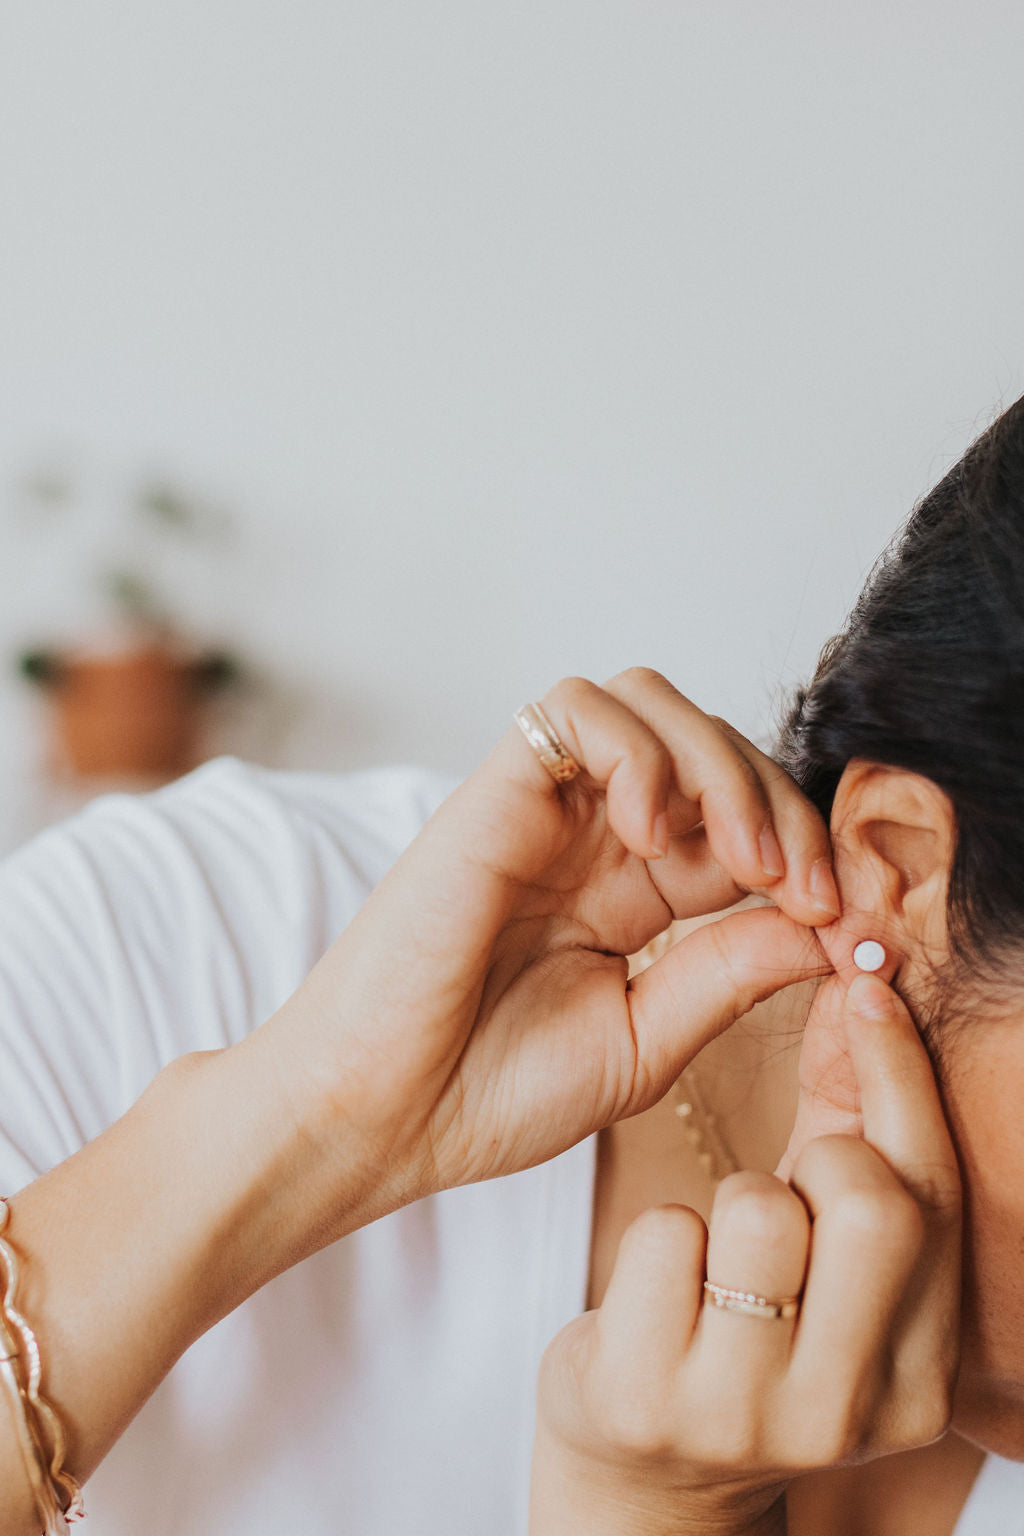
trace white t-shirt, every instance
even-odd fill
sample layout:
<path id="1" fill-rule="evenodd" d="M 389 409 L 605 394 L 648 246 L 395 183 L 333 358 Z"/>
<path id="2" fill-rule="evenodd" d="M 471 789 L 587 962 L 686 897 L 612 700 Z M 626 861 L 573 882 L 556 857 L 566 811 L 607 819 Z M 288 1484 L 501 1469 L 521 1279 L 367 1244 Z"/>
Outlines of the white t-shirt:
<path id="1" fill-rule="evenodd" d="M 193 1345 L 87 1484 L 88 1536 L 477 1536 L 525 1536 L 537 1366 L 546 1343 L 585 1306 L 594 1168 L 594 1138 L 535 1170 L 428 1198 L 351 1235 L 276 1279 Z M 401 768 L 347 775 L 279 772 L 220 757 L 154 794 L 105 796 L 65 823 L 44 832 L 0 864 L 0 1191 L 11 1194 L 103 1130 L 135 1100 L 164 1064 L 186 1051 L 231 1045 L 264 1020 L 292 993 L 451 785 L 419 769 Z M 955 1536 L 1024 1536 L 1024 1467 L 989 1457 Z"/>

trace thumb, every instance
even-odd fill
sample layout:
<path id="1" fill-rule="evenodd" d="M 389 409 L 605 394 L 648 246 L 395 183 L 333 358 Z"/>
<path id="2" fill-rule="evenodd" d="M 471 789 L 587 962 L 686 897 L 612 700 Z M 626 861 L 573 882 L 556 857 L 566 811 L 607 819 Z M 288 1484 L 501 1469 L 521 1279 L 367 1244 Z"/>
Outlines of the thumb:
<path id="1" fill-rule="evenodd" d="M 742 910 L 696 928 L 629 983 L 627 995 L 637 1052 L 636 1093 L 624 1115 L 634 1114 L 656 1102 L 701 1049 L 761 1001 L 784 988 L 828 972 L 831 967 L 813 931 L 791 920 L 774 906 Z"/>

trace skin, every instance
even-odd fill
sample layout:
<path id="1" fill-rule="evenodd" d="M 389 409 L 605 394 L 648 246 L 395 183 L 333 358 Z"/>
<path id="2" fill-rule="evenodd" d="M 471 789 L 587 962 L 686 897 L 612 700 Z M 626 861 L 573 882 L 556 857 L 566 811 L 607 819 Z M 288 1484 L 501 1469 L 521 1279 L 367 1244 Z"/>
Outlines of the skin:
<path id="1" fill-rule="evenodd" d="M 549 1349 L 542 1370 L 534 1488 L 535 1536 L 553 1532 L 569 1518 L 573 1483 L 592 1511 L 581 1528 L 589 1533 L 765 1532 L 784 1529 L 786 1486 L 808 1470 L 887 1456 L 933 1440 L 946 1429 L 955 1367 L 960 1254 L 957 1168 L 925 1054 L 906 1011 L 882 981 L 861 976 L 847 988 L 838 976 L 822 984 L 815 1005 L 824 1024 L 843 1000 L 842 1029 L 860 1091 L 863 1135 L 814 1135 L 795 1154 L 790 1183 L 753 1169 L 724 1179 L 716 1191 L 709 1229 L 685 1206 L 664 1206 L 645 1213 L 625 1233 L 602 1307 L 564 1330 Z M 768 1297 L 804 1294 L 798 1319 L 766 1323 L 701 1305 L 704 1274 Z M 591 1502 L 594 1487 L 603 1490 L 599 1508 Z"/>
<path id="2" fill-rule="evenodd" d="M 24 1260 L 24 1306 L 46 1346 L 46 1388 L 68 1423 L 69 1469 L 84 1481 L 188 1343 L 275 1274 L 360 1226 L 432 1192 L 530 1166 L 657 1104 L 688 1061 L 760 1000 L 793 983 L 824 975 L 797 1125 L 801 1134 L 846 1112 L 849 1130 L 793 1148 L 792 1186 L 776 1178 L 726 1205 L 725 1242 L 712 1251 L 731 1275 L 770 1207 L 787 1234 L 771 1246 L 786 1273 L 763 1280 L 798 1287 L 813 1218 L 833 1235 L 814 1250 L 865 1257 L 865 1233 L 838 1197 L 861 1183 L 853 1211 L 870 1216 L 874 1269 L 911 1287 L 897 1331 L 903 1380 L 925 1385 L 924 1411 L 913 1391 L 894 1403 L 878 1371 L 877 1309 L 862 1307 L 858 1363 L 885 1413 L 857 1426 L 855 1453 L 933 1437 L 953 1371 L 945 1322 L 958 1287 L 952 1193 L 955 1172 L 930 1070 L 913 1026 L 893 995 L 885 1028 L 855 1022 L 847 1004 L 854 923 L 838 913 L 828 829 L 791 782 L 762 754 L 651 672 L 635 668 L 602 688 L 571 678 L 546 695 L 543 706 L 584 771 L 567 786 L 557 786 L 515 728 L 438 812 L 290 1000 L 238 1046 L 176 1062 L 115 1126 L 11 1200 L 10 1238 Z M 779 1448 L 747 1443 L 739 1476 L 728 1417 L 720 1444 L 704 1443 L 699 1495 L 690 1480 L 686 1522 L 652 1527 L 736 1535 L 778 1528 Z M 674 919 L 721 911 L 752 890 L 767 891 L 773 904 L 699 929 L 629 986 L 626 959 Z M 704 1376 L 758 1402 L 759 1381 L 713 1367 L 736 1344 L 723 1313 Z M 828 1465 L 850 1438 L 802 1436 L 801 1465 Z M 0 1429 L 0 1486 L 25 1490 L 11 1436 Z M 554 1439 L 547 1462 L 558 1498 L 571 1492 L 577 1463 L 559 1460 Z M 0 1524 L 4 1536 L 33 1530 L 30 1504 L 10 1501 Z M 689 1245 L 689 1270 L 697 1281 L 697 1218 L 689 1213 L 668 1223 Z M 844 1064 L 872 1103 L 859 1136 L 856 1101 L 842 1099 Z M 605 1489 L 599 1515 L 617 1512 L 612 1482 L 586 1476 L 581 1497 Z M 647 1514 L 620 1456 L 636 1532 Z M 817 1389 L 789 1394 L 792 1415 L 824 1401 Z M 782 1336 L 749 1319 L 762 1350 Z M 557 1529 L 589 1530 L 574 1508 Z M 631 1283 L 648 1284 L 641 1252 Z M 663 1353 L 662 1329 L 648 1340 Z"/>
<path id="3" fill-rule="evenodd" d="M 952 1432 L 926 1450 L 888 1456 L 841 1471 L 815 1472 L 795 1480 L 787 1492 L 788 1536 L 862 1536 L 866 1530 L 873 1536 L 949 1536 L 981 1464 L 982 1453 Z M 756 1008 L 744 1023 L 706 1048 L 695 1067 L 701 1087 L 742 1167 L 770 1172 L 778 1164 L 786 1146 L 796 1104 L 800 1030 L 812 1001 L 813 989 L 798 988 Z M 710 1221 L 715 1188 L 681 1133 L 671 1097 L 644 1114 L 611 1127 L 599 1137 L 589 1310 L 602 1304 L 622 1236 L 643 1210 L 668 1204 L 683 1204 Z"/>
<path id="4" fill-rule="evenodd" d="M 938 1088 L 960 1166 L 964 1201 L 964 1286 L 961 1319 L 961 1360 L 952 1421 L 957 1432 L 986 1450 L 1024 1460 L 1024 1287 L 1018 1258 L 1024 1242 L 1024 1131 L 1017 1108 L 1024 1085 L 1024 991 L 975 1002 L 966 1023 L 938 1022 L 936 1034 L 941 1046 Z M 832 823 L 837 875 L 847 909 L 864 915 L 865 927 L 900 958 L 895 982 L 912 1015 L 934 1011 L 935 971 L 949 961 L 946 903 L 955 843 L 955 818 L 946 794 L 922 776 L 855 761 L 843 774 Z M 852 1086 L 841 1057 L 824 1067 L 832 1082 L 821 1095 L 805 1091 L 797 1118 L 796 1147 L 812 1122 L 842 1130 L 846 1115 L 855 1133 L 862 1128 L 847 1096 Z M 805 1053 L 816 1049 L 814 1038 L 805 1041 Z"/>
<path id="5" fill-rule="evenodd" d="M 600 689 L 582 679 L 568 679 L 544 699 L 587 772 L 560 790 L 515 727 L 431 820 L 290 1000 L 235 1047 L 178 1058 L 115 1125 L 11 1198 L 8 1238 L 22 1260 L 20 1303 L 42 1342 L 45 1392 L 66 1422 L 69 1470 L 83 1483 L 190 1342 L 275 1275 L 355 1229 L 435 1191 L 532 1166 L 617 1120 L 654 1105 L 692 1055 L 761 997 L 827 968 L 809 930 L 836 909 L 827 832 L 814 811 L 769 762 L 651 673 L 639 668 Z M 776 893 L 777 911 L 742 913 L 712 939 L 696 935 L 632 993 L 625 959 L 674 918 L 723 908 L 749 888 L 766 884 Z M 10 1414 L 0 1415 L 0 1534 L 24 1536 L 38 1528 Z"/>
<path id="6" fill-rule="evenodd" d="M 964 1182 L 966 1230 L 962 1308 L 954 1311 L 955 1287 L 941 1276 L 953 1250 L 930 1249 L 926 1263 L 938 1283 L 904 1288 L 919 1337 L 934 1362 L 944 1351 L 943 1332 L 963 1345 L 951 1412 L 952 1432 L 925 1452 L 850 1443 L 846 1459 L 884 1456 L 869 1468 L 797 1477 L 790 1506 L 790 1531 L 882 1529 L 885 1518 L 912 1519 L 921 1536 L 943 1536 L 951 1530 L 980 1462 L 977 1446 L 1024 1460 L 1024 1291 L 1017 1263 L 1024 1227 L 1019 1170 L 1024 1149 L 1013 1084 L 1024 1084 L 1024 1043 L 1015 1018 L 1024 1008 L 1006 995 L 946 1044 L 940 1085 L 911 1041 L 911 1017 L 892 994 L 884 1030 L 869 1048 L 842 989 L 852 945 L 867 935 L 882 941 L 891 959 L 887 974 L 913 1009 L 933 1008 L 935 968 L 947 962 L 946 896 L 954 842 L 953 812 L 944 794 L 923 777 L 855 761 L 842 777 L 831 827 L 844 916 L 817 935 L 837 967 L 812 1002 L 796 1069 L 796 1121 L 776 1171 L 806 1197 L 808 1180 L 801 1170 L 814 1146 L 868 1143 L 928 1201 L 938 1168 L 947 1204 L 949 1143 L 936 1123 L 930 1138 L 919 1130 L 938 1111 L 949 1124 Z M 602 1341 L 596 1358 L 614 1358 L 616 1332 L 627 1338 L 644 1303 L 650 1313 L 653 1278 L 675 1241 L 674 1295 L 678 1309 L 691 1305 L 679 1273 L 694 1250 L 703 1258 L 704 1234 L 692 1226 L 687 1242 L 678 1229 L 682 1206 L 665 1206 L 625 1225 L 640 1190 L 648 1200 L 659 1183 L 643 1179 L 679 1134 L 667 1116 L 650 1114 L 650 1128 L 632 1136 L 627 1122 L 605 1134 L 617 1146 L 618 1195 L 599 1190 L 591 1302 L 601 1306 L 551 1347 L 556 1368 L 572 1353 L 572 1391 L 557 1368 L 542 1378 L 534 1536 L 555 1528 L 573 1506 L 589 1510 L 579 1529 L 595 1533 L 705 1529 L 692 1471 L 709 1461 L 708 1449 L 677 1429 L 688 1417 L 676 1401 L 671 1496 L 659 1503 L 650 1441 L 672 1436 L 673 1424 L 645 1425 L 646 1446 L 623 1452 L 623 1428 L 586 1401 L 587 1372 L 598 1375 L 606 1399 L 615 1373 L 593 1372 L 592 1333 Z M 725 1180 L 710 1214 L 707 1272 L 758 1277 L 744 1280 L 769 1294 L 786 1294 L 803 1260 L 804 1237 L 797 1220 L 765 1182 L 760 1186 L 761 1208 L 747 1215 L 747 1242 L 727 1215 L 753 1176 Z M 856 1340 L 856 1285 L 848 1294 L 848 1339 L 825 1339 L 831 1355 L 813 1393 L 816 1414 L 826 1417 L 839 1396 L 838 1380 L 856 1357 L 900 1349 L 899 1330 L 877 1327 Z M 745 1149 L 755 1168 L 782 1149 L 777 1118 L 768 1113 L 786 1075 L 763 1070 L 753 1094 L 743 1098 Z M 745 1531 L 782 1529 L 782 1507 L 765 1499 L 763 1510 L 730 1516 L 704 1501 L 706 1529 Z M 745 1354 L 742 1368 L 752 1403 L 784 1379 L 785 1367 L 759 1375 Z M 698 1381 L 698 1397 L 713 1405 L 721 1358 Z M 798 1397 L 783 1434 L 795 1443 L 806 1429 Z M 701 1355 L 701 1325 L 677 1350 L 683 1364 Z M 863 1245 L 849 1259 L 861 1287 L 871 1270 Z M 637 1394 L 629 1365 L 619 1363 L 621 1391 Z M 692 1204 L 709 1215 L 699 1180 L 691 1188 Z M 833 1199 L 842 1196 L 842 1158 L 834 1170 Z M 621 1237 L 618 1261 L 609 1275 L 608 1250 Z M 901 1034 L 906 1058 L 885 1057 Z M 824 1263 L 824 1228 L 812 1263 Z M 727 1041 L 710 1052 L 728 1061 Z M 738 1336 L 744 1321 L 722 1318 Z M 743 1392 L 730 1410 L 742 1417 Z M 595 1480 L 604 1492 L 595 1508 Z M 679 1479 L 692 1493 L 680 1499 Z M 643 1386 L 659 1368 L 651 1362 Z"/>
<path id="7" fill-rule="evenodd" d="M 1019 1172 L 1024 1163 L 1024 1140 L 1017 1105 L 1024 1090 L 1024 1041 L 1019 1025 L 982 1023 L 962 1049 L 956 1049 L 948 1072 L 947 1105 L 965 1179 L 968 1230 L 963 1341 L 964 1362 L 956 1397 L 954 1423 L 960 1433 L 981 1446 L 1014 1460 L 1024 1460 L 1024 1281 L 1021 1270 L 1021 1252 L 1024 1247 L 1024 1190 Z"/>

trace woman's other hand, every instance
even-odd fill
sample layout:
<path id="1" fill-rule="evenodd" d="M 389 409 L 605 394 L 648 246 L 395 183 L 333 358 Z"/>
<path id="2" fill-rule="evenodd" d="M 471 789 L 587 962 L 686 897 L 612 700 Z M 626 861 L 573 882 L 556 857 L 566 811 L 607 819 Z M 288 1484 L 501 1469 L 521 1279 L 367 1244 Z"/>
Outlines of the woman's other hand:
<path id="1" fill-rule="evenodd" d="M 530 1536 L 571 1529 L 581 1536 L 663 1536 L 700 1531 L 731 1536 L 776 1529 L 786 1484 L 801 1472 L 904 1450 L 937 1439 L 947 1427 L 957 1366 L 960 1259 L 960 1187 L 958 1167 L 928 1058 L 911 1018 L 894 992 L 878 977 L 861 976 L 844 989 L 843 1029 L 857 1086 L 864 1139 L 834 1134 L 806 1141 L 795 1157 L 789 1185 L 771 1174 L 744 1172 L 724 1179 L 717 1192 L 708 1233 L 697 1214 L 679 1205 L 648 1210 L 626 1233 L 604 1304 L 558 1334 L 541 1363 Z M 710 1305 L 702 1288 L 705 1274 L 718 1285 L 779 1299 L 804 1292 L 796 1319 L 752 1317 Z"/>
<path id="2" fill-rule="evenodd" d="M 248 1044 L 260 1050 L 272 1040 L 282 1078 L 305 1104 L 319 1107 L 318 1133 L 371 1147 L 380 1211 L 437 1189 L 508 1173 L 551 1158 L 598 1129 L 655 1103 L 698 1050 L 764 996 L 830 968 L 812 930 L 838 913 L 827 828 L 787 774 L 726 724 L 705 714 L 656 673 L 635 668 L 601 688 L 578 678 L 561 682 L 543 698 L 543 707 L 583 771 L 569 783 L 556 784 L 516 726 L 438 811 L 292 999 Z M 626 959 L 677 918 L 722 911 L 753 889 L 769 892 L 775 907 L 738 913 L 694 933 L 630 985 Z"/>

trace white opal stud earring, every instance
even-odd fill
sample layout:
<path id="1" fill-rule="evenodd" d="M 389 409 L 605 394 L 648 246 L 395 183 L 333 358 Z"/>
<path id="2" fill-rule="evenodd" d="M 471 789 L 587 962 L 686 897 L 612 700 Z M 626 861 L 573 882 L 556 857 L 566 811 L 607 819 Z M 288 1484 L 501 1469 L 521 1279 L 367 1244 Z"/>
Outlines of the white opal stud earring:
<path id="1" fill-rule="evenodd" d="M 882 945 L 875 941 L 866 940 L 859 943 L 854 949 L 853 958 L 854 963 L 862 972 L 876 972 L 885 964 L 886 954 Z"/>

